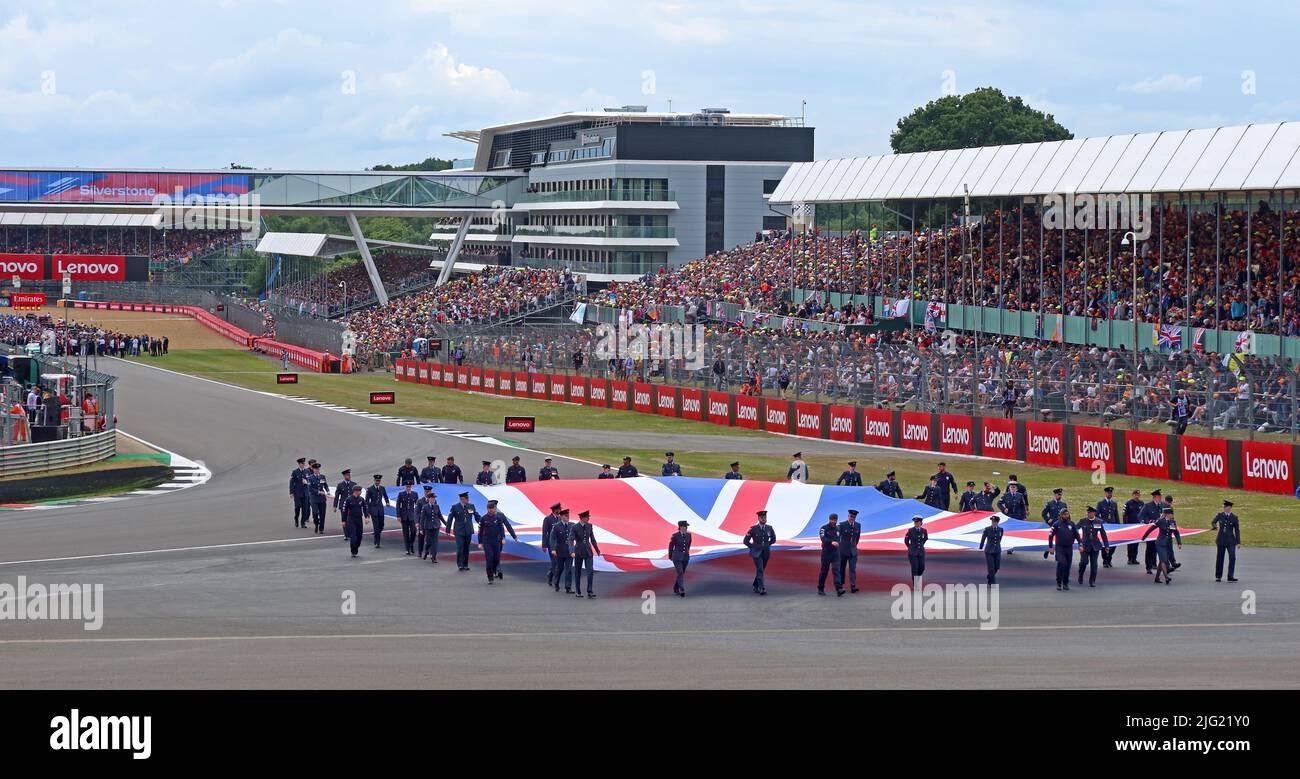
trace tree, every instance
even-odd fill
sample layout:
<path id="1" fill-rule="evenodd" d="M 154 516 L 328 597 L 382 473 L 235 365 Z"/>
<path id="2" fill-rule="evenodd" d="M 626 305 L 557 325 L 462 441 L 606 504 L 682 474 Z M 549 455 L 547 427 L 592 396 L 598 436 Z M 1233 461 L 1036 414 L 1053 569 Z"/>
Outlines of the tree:
<path id="1" fill-rule="evenodd" d="M 895 153 L 905 153 L 979 147 L 984 146 L 1064 140 L 1073 138 L 1073 134 L 1055 120 L 1053 116 L 1032 108 L 1019 97 L 1007 98 L 998 88 L 984 87 L 962 96 L 945 96 L 931 102 L 899 120 L 890 137 L 890 145 Z"/>
<path id="2" fill-rule="evenodd" d="M 382 164 L 376 165 L 370 170 L 377 171 L 441 171 L 452 167 L 453 161 L 433 157 L 429 157 L 422 161 L 417 163 L 398 165 Z"/>

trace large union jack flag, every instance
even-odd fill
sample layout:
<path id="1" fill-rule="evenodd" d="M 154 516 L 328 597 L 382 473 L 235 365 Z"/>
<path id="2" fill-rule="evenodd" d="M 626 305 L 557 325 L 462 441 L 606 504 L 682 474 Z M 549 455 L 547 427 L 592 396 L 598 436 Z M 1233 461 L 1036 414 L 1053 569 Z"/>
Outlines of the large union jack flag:
<path id="1" fill-rule="evenodd" d="M 666 548 L 679 520 L 688 520 L 693 537 L 692 560 L 697 561 L 748 553 L 742 541 L 758 510 L 766 510 L 777 539 L 774 551 L 820 550 L 818 531 L 833 511 L 843 522 L 850 508 L 857 509 L 862 529 L 859 550 L 866 552 L 906 552 L 903 537 L 918 514 L 929 533 L 928 552 L 978 551 L 980 537 L 994 512 L 943 512 L 915 500 L 889 498 L 872 487 L 847 487 L 781 482 L 680 477 L 639 477 L 631 479 L 585 480 L 556 480 L 508 485 L 483 486 L 432 484 L 444 515 L 457 500 L 459 492 L 469 492 L 471 502 L 482 512 L 488 499 L 495 500 L 518 534 L 518 542 L 507 537 L 504 553 L 521 559 L 546 560 L 541 544 L 541 524 L 555 502 L 571 509 L 575 521 L 578 511 L 589 510 L 602 555 L 596 560 L 596 570 L 641 571 L 671 567 Z M 1002 518 L 1004 549 L 1045 550 L 1049 529 L 1041 522 Z M 1138 542 L 1146 525 L 1106 525 L 1112 545 Z M 391 497 L 399 490 L 389 487 Z M 1201 531 L 1186 530 L 1184 536 Z"/>

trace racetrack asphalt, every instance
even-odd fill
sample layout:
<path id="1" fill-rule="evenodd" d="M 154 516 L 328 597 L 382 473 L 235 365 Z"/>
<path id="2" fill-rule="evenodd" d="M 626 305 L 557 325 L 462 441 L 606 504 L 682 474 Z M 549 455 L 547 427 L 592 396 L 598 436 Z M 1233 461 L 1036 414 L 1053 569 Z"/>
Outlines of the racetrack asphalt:
<path id="1" fill-rule="evenodd" d="M 325 537 L 293 528 L 286 479 L 297 455 L 322 459 L 332 485 L 346 464 L 363 484 L 373 472 L 391 480 L 403 458 L 453 454 L 470 475 L 481 460 L 519 455 L 531 474 L 541 465 L 541 454 L 392 424 L 116 360 L 118 412 L 126 431 L 203 463 L 214 473 L 210 482 L 176 493 L 103 504 L 0 516 L 0 582 L 101 583 L 104 587 L 104 628 L 87 632 L 78 621 L 0 621 L 0 688 L 401 688 L 866 688 L 1300 687 L 1300 551 L 1278 549 L 1241 549 L 1238 584 L 1214 583 L 1212 547 L 1185 547 L 1173 585 L 1154 585 L 1139 565 L 1102 570 L 1097 588 L 1055 592 L 1052 563 L 1030 553 L 1004 557 L 997 629 L 981 631 L 976 620 L 897 620 L 890 588 L 908 578 L 906 561 L 894 555 L 866 555 L 860 565 L 861 594 L 816 596 L 816 556 L 776 554 L 768 572 L 768 597 L 751 594 L 749 560 L 734 558 L 691 566 L 686 599 L 671 596 L 672 574 L 596 574 L 597 600 L 572 598 L 544 587 L 544 570 L 536 563 L 506 562 L 504 581 L 488 586 L 477 555 L 469 573 L 456 572 L 446 541 L 437 567 L 403 555 L 399 530 L 389 530 L 382 550 L 363 543 L 360 560 L 350 559 L 331 512 Z M 979 554 L 930 555 L 928 583 L 982 582 L 985 568 Z M 556 458 L 562 472 L 587 472 L 590 464 Z"/>

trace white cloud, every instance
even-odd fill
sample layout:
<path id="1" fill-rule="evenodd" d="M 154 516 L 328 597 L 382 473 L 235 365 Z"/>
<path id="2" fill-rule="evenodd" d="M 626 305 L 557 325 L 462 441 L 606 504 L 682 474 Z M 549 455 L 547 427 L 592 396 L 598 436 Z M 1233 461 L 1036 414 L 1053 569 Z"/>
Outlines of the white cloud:
<path id="1" fill-rule="evenodd" d="M 1202 79 L 1201 75 L 1191 76 L 1183 76 L 1178 74 L 1171 73 L 1152 79 L 1141 80 L 1131 84 L 1121 85 L 1118 90 L 1140 94 L 1150 94 L 1199 90 L 1202 84 Z"/>

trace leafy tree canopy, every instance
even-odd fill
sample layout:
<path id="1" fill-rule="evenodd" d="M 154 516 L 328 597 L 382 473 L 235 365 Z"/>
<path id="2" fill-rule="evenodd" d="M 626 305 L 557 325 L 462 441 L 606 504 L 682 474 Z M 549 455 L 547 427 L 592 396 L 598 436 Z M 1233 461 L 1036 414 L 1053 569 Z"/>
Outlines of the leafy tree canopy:
<path id="1" fill-rule="evenodd" d="M 890 137 L 890 144 L 895 154 L 967 148 L 995 145 L 1065 140 L 1073 138 L 1073 134 L 1055 120 L 1053 116 L 1029 107 L 1020 97 L 1008 97 L 994 87 L 983 87 L 962 96 L 945 96 L 931 102 L 900 119 Z"/>

